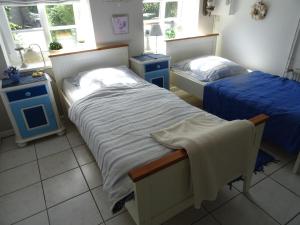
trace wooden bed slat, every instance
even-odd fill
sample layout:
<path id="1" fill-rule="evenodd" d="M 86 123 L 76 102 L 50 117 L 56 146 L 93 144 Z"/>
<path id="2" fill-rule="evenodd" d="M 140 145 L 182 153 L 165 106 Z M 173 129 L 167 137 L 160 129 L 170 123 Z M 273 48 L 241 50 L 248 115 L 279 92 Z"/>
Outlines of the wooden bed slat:
<path id="1" fill-rule="evenodd" d="M 176 150 L 164 156 L 145 165 L 132 169 L 128 174 L 130 178 L 131 178 L 133 182 L 136 182 L 159 171 L 176 163 L 187 158 L 188 158 L 188 156 L 185 150 L 181 149 L 182 150 Z M 268 120 L 269 116 L 268 116 L 264 114 L 259 115 L 249 119 L 255 126 L 257 126 L 264 123 Z"/>

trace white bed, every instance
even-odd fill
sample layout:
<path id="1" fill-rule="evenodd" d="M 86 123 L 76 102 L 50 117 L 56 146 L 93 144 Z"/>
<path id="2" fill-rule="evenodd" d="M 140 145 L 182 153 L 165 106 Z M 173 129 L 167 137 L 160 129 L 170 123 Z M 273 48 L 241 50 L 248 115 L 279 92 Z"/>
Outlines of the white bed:
<path id="1" fill-rule="evenodd" d="M 199 80 L 190 75 L 190 73 L 188 72 L 176 69 L 171 69 L 170 73 L 171 79 L 171 86 L 175 86 L 197 97 L 201 100 L 203 100 L 204 88 L 209 82 Z"/>
<path id="2" fill-rule="evenodd" d="M 231 75 L 243 74 L 243 68 L 233 62 L 227 60 L 219 57 L 214 56 L 216 51 L 216 41 L 219 34 L 214 34 L 212 35 L 200 36 L 189 38 L 178 39 L 172 40 L 167 41 L 166 45 L 167 53 L 172 59 L 171 64 L 172 62 L 170 77 L 171 82 L 171 86 L 175 86 L 197 97 L 201 100 L 203 100 L 204 88 L 207 84 L 214 81 L 202 80 L 198 78 L 192 72 L 185 69 L 179 68 L 175 65 L 182 63 L 188 59 L 200 59 L 208 63 L 212 63 L 210 71 L 214 70 L 214 65 L 212 64 L 218 60 L 223 61 L 227 64 L 233 63 L 235 67 L 240 67 L 240 72 L 235 71 Z M 215 67 L 216 69 L 218 66 Z"/>
<path id="3" fill-rule="evenodd" d="M 114 163 L 106 165 L 110 160 L 101 163 L 103 152 L 99 152 L 97 146 L 104 144 L 103 139 L 123 133 L 145 126 L 143 114 L 149 117 L 151 126 L 148 130 L 144 128 L 139 132 L 133 132 L 128 141 L 125 135 L 122 139 L 107 148 L 115 147 L 119 151 L 127 149 L 126 153 L 139 150 L 135 142 L 126 143 L 133 138 L 138 138 L 144 147 L 148 145 L 152 146 L 150 153 L 134 159 L 128 163 L 116 164 L 116 170 L 122 169 L 121 174 L 112 179 L 107 178 L 106 188 L 113 187 L 113 191 L 130 187 L 134 194 L 134 198 L 127 202 L 125 206 L 130 214 L 138 225 L 157 225 L 162 223 L 193 204 L 193 191 L 191 190 L 190 179 L 189 161 L 185 150 L 171 150 L 163 147 L 149 139 L 149 133 L 153 129 L 159 129 L 196 113 L 206 113 L 189 105 L 168 91 L 149 84 L 143 81 L 138 81 L 136 85 L 119 90 L 115 88 L 104 89 L 104 92 L 96 92 L 85 97 L 73 94 L 80 89 L 72 86 L 72 82 L 63 82 L 63 79 L 76 73 L 73 67 L 62 70 L 62 62 L 74 59 L 76 55 L 80 58 L 84 53 L 77 53 L 70 56 L 59 56 L 52 61 L 54 72 L 57 82 L 64 91 L 62 91 L 62 100 L 66 103 L 66 107 L 71 107 L 70 116 L 79 128 L 80 132 L 94 155 L 105 177 L 111 172 L 105 168 L 114 167 Z M 244 169 L 239 174 L 245 179 L 244 186 L 245 193 L 249 189 L 257 152 L 259 147 L 264 126 L 267 116 L 261 115 L 250 120 L 255 126 L 256 134 L 253 149 L 249 153 L 247 162 Z M 127 50 L 124 46 L 119 48 L 102 50 L 97 53 L 101 61 L 115 60 L 106 66 L 120 66 L 129 60 L 123 58 Z M 86 70 L 86 63 L 78 61 L 76 65 L 77 73 Z M 131 118 L 122 114 L 128 115 L 131 111 L 133 113 L 137 111 L 146 110 L 135 118 Z M 124 186 L 115 186 L 114 179 L 121 180 Z M 114 129 L 110 132 L 111 126 L 117 126 L 121 124 L 122 129 Z M 93 65 L 89 68 L 95 68 L 98 64 L 97 60 L 93 60 Z M 228 180 L 236 178 L 237 174 L 233 174 Z M 82 113 L 84 108 L 88 110 L 87 114 Z M 95 128 L 100 125 L 100 133 Z M 168 109 L 162 107 L 164 103 Z M 92 112 L 93 106 L 96 111 Z M 121 119 L 126 122 L 120 123 Z M 105 51 L 109 51 L 109 56 Z M 113 185 L 109 185 L 110 181 Z M 112 120 L 111 115 L 114 115 Z"/>

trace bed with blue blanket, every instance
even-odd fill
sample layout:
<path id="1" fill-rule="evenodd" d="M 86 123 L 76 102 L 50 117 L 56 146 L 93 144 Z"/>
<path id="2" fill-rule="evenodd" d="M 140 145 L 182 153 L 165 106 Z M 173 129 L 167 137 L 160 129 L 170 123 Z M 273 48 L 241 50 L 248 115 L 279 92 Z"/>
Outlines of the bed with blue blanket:
<path id="1" fill-rule="evenodd" d="M 264 139 L 268 140 L 291 153 L 298 153 L 300 150 L 300 83 L 295 81 L 257 71 L 242 75 L 223 79 L 207 84 L 204 89 L 204 93 L 203 106 L 205 110 L 222 118 L 228 120 L 249 118 L 260 113 L 264 113 L 270 116 L 270 118 L 266 125 L 264 133 Z"/>

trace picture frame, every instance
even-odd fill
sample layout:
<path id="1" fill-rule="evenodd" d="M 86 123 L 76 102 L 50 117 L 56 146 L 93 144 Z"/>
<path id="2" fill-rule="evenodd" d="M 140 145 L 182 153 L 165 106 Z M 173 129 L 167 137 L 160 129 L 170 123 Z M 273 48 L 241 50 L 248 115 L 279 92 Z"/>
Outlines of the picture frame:
<path id="1" fill-rule="evenodd" d="M 129 18 L 127 14 L 123 14 L 119 15 L 113 15 L 112 18 L 112 22 L 113 30 L 114 34 L 128 34 L 129 32 Z"/>

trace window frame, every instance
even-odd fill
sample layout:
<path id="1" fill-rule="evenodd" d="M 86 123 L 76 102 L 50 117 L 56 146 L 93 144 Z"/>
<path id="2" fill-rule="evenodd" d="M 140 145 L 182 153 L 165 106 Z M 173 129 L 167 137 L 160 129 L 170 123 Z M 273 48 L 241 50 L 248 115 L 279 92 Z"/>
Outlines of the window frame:
<path id="1" fill-rule="evenodd" d="M 77 34 L 80 27 L 79 28 L 80 12 L 80 6 L 78 2 L 65 2 L 58 4 L 65 5 L 72 5 L 73 9 L 74 17 L 75 24 L 73 25 L 51 26 L 47 16 L 46 7 L 48 5 L 58 5 L 56 4 L 50 4 L 44 3 L 32 4 L 32 6 L 36 6 L 38 10 L 39 18 L 40 16 L 41 27 L 37 28 L 24 29 L 16 30 L 12 30 L 9 25 L 9 21 L 7 15 L 5 11 L 5 6 L 0 6 L 0 21 L 4 21 L 0 23 L 0 29 L 3 40 L 7 52 L 9 56 L 10 61 L 14 61 L 14 58 L 18 57 L 18 53 L 15 51 L 16 45 L 13 35 L 15 33 L 31 32 L 38 31 L 43 31 L 47 47 L 52 40 L 51 31 L 71 29 L 76 29 Z M 49 52 L 48 48 L 46 49 L 41 49 L 45 52 Z M 29 46 L 21 46 L 26 48 Z"/>
<path id="2" fill-rule="evenodd" d="M 143 4 L 146 3 L 158 3 L 160 4 L 159 11 L 159 15 L 158 19 L 154 19 L 144 20 L 143 18 L 143 23 L 146 24 L 150 24 L 157 23 L 162 24 L 166 22 L 176 21 L 180 19 L 182 15 L 182 8 L 183 0 L 143 0 Z M 166 3 L 168 2 L 177 2 L 177 16 L 175 17 L 171 17 L 165 18 Z"/>

